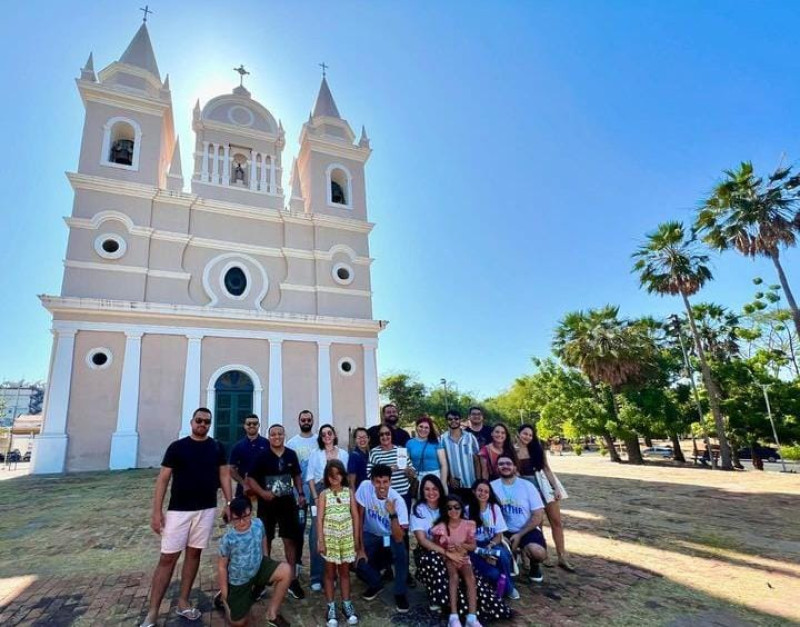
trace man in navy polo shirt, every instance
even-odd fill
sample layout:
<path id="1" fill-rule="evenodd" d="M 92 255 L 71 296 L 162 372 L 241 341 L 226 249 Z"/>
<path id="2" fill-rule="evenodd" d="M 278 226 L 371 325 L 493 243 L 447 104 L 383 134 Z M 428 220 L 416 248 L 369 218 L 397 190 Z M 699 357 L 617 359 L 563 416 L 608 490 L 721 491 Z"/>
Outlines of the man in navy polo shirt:
<path id="1" fill-rule="evenodd" d="M 269 441 L 259 434 L 259 417 L 254 414 L 248 414 L 244 420 L 244 428 L 246 436 L 235 444 L 231 452 L 230 459 L 231 476 L 237 483 L 236 496 L 242 496 L 244 491 L 244 483 L 253 466 L 254 462 L 260 453 L 269 447 Z"/>

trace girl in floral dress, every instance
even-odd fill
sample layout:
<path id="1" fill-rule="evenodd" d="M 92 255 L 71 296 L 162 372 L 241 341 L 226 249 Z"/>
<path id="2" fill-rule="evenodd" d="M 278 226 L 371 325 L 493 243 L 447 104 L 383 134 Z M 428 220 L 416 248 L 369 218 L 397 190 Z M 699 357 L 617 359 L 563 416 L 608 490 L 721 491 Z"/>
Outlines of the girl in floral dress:
<path id="1" fill-rule="evenodd" d="M 344 465 L 338 458 L 327 462 L 323 478 L 325 489 L 318 495 L 317 506 L 318 513 L 317 522 L 318 551 L 325 561 L 324 578 L 324 590 L 327 602 L 327 610 L 326 615 L 327 627 L 338 627 L 337 612 L 334 597 L 334 584 L 338 573 L 342 602 L 342 612 L 350 626 L 359 622 L 350 597 L 350 565 L 355 561 L 356 553 L 360 547 L 360 522 L 353 493 L 348 484 L 347 473 Z"/>

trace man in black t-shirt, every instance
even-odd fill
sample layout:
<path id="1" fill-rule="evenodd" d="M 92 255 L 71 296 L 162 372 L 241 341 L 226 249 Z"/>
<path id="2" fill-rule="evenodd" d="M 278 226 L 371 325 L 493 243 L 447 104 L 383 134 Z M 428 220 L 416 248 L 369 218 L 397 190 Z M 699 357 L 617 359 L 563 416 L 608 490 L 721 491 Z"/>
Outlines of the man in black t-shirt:
<path id="1" fill-rule="evenodd" d="M 270 553 L 276 529 L 283 541 L 285 557 L 292 570 L 296 574 L 297 547 L 302 531 L 298 518 L 299 514 L 298 504 L 305 511 L 306 501 L 303 493 L 300 460 L 294 450 L 284 447 L 285 433 L 283 426 L 275 424 L 269 427 L 268 436 L 270 446 L 259 454 L 251 468 L 245 483 L 246 488 L 258 496 L 258 515 L 264 524 L 267 536 L 267 548 Z M 289 593 L 296 599 L 304 598 L 305 594 L 296 577 L 289 586 Z"/>
<path id="2" fill-rule="evenodd" d="M 189 604 L 188 597 L 197 573 L 202 550 L 208 545 L 216 516 L 217 490 L 222 489 L 226 502 L 231 500 L 231 482 L 224 447 L 208 435 L 211 421 L 211 412 L 204 407 L 194 411 L 191 423 L 192 434 L 169 444 L 156 483 L 150 527 L 161 536 L 161 555 L 153 576 L 149 611 L 141 625 L 147 627 L 156 625 L 159 609 L 180 554 L 185 550 L 179 595 L 176 611 L 178 615 L 191 620 L 200 618 L 201 612 Z M 166 514 L 162 511 L 164 498 L 171 481 L 170 497 Z"/>
<path id="3" fill-rule="evenodd" d="M 374 448 L 380 445 L 379 438 L 379 430 L 382 425 L 388 426 L 391 430 L 392 434 L 392 443 L 397 446 L 405 447 L 410 438 L 409 433 L 404 429 L 398 427 L 397 424 L 399 420 L 399 413 L 397 407 L 392 403 L 384 405 L 381 409 L 382 424 L 374 425 L 367 430 L 370 442 L 370 448 Z"/>
<path id="4" fill-rule="evenodd" d="M 480 448 L 492 442 L 492 434 L 493 426 L 484 423 L 484 415 L 482 409 L 477 406 L 473 406 L 468 409 L 469 425 L 465 431 L 471 433 L 477 440 Z"/>

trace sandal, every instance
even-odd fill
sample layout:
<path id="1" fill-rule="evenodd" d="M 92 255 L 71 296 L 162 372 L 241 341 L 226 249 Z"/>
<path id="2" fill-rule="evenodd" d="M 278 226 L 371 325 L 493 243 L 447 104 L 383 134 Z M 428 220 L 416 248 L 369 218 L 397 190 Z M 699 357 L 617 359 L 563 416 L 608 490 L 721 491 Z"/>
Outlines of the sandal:
<path id="1" fill-rule="evenodd" d="M 197 608 L 193 607 L 187 608 L 182 610 L 178 607 L 176 607 L 175 612 L 177 616 L 182 617 L 190 621 L 195 621 L 201 618 L 202 614 Z"/>

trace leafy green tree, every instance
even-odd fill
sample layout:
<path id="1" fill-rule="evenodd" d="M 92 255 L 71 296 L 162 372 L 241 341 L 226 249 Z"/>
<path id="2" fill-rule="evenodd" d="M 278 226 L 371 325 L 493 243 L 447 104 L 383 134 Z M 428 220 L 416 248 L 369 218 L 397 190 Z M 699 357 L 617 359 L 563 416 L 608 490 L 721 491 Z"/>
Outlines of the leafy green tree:
<path id="1" fill-rule="evenodd" d="M 397 373 L 384 376 L 380 380 L 379 393 L 390 402 L 396 405 L 400 414 L 402 425 L 410 425 L 420 415 L 426 411 L 427 391 L 426 386 L 409 373 Z"/>
<path id="2" fill-rule="evenodd" d="M 627 386 L 634 386 L 645 378 L 647 370 L 653 366 L 654 347 L 642 325 L 629 323 L 618 318 L 618 307 L 606 306 L 601 308 L 569 313 L 559 322 L 553 343 L 554 352 L 566 365 L 580 369 L 599 394 L 598 384 L 605 384 L 610 390 L 610 400 L 617 428 L 625 441 L 630 463 L 643 464 L 636 423 L 626 424 L 617 404 L 616 395 Z M 613 447 L 610 437 L 608 443 Z"/>
<path id="3" fill-rule="evenodd" d="M 730 447 L 725 434 L 725 427 L 720 405 L 720 397 L 717 385 L 713 379 L 694 317 L 689 297 L 697 293 L 712 276 L 708 263 L 708 256 L 697 252 L 694 238 L 686 237 L 682 223 L 674 221 L 660 224 L 656 231 L 647 235 L 647 241 L 632 255 L 636 260 L 633 270 L 639 273 L 640 283 L 649 293 L 656 293 L 660 295 L 680 295 L 684 304 L 701 367 L 704 382 L 708 395 L 720 445 L 721 464 L 723 469 L 729 470 L 733 468 Z"/>
<path id="4" fill-rule="evenodd" d="M 772 259 L 792 314 L 796 333 L 800 336 L 800 312 L 788 283 L 780 258 L 780 250 L 796 245 L 797 235 L 800 230 L 800 174 L 792 174 L 792 167 L 779 167 L 766 179 L 756 175 L 751 162 L 742 162 L 737 169 L 724 171 L 724 179 L 715 188 L 698 213 L 695 227 L 710 247 L 722 251 L 732 248 L 749 257 L 764 256 Z"/>

